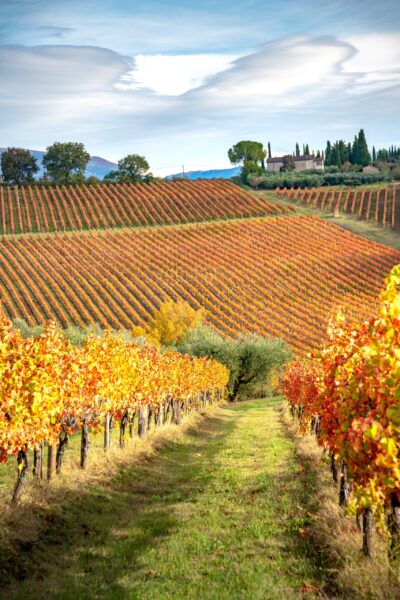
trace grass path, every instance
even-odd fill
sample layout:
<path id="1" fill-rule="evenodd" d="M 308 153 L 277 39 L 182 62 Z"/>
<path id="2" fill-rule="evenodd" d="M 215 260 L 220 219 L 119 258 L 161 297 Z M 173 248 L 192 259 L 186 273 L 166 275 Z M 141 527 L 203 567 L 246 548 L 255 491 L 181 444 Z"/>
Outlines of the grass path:
<path id="1" fill-rule="evenodd" d="M 58 514 L 52 519 L 47 532 L 29 552 L 33 567 L 25 579 L 9 588 L 0 597 L 28 599 L 50 598 L 82 600 L 98 598 L 109 600 L 130 599 L 217 600 L 310 598 L 315 596 L 325 574 L 307 536 L 308 511 L 312 512 L 315 499 L 312 478 L 296 457 L 294 447 L 281 422 L 279 406 L 264 399 L 225 407 L 214 414 L 206 417 L 175 441 L 168 440 L 156 454 L 126 468 L 111 480 L 87 491 L 85 495 L 65 498 Z"/>

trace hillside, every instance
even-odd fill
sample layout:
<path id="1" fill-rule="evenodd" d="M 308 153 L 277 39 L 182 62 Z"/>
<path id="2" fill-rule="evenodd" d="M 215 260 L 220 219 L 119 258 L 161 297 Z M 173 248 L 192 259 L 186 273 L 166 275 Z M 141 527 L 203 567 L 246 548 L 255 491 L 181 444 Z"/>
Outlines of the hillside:
<path id="1" fill-rule="evenodd" d="M 35 186 L 8 188 L 0 187 L 0 233 L 5 234 L 110 228 L 118 227 L 181 223 L 238 217 L 258 216 L 291 212 L 286 208 L 250 194 L 232 183 L 222 180 L 193 182 L 184 180 L 177 181 L 158 181 L 146 185 L 124 184 L 106 184 L 96 185 L 39 187 Z"/>
<path id="2" fill-rule="evenodd" d="M 70 323 L 81 325 L 97 322 L 116 328 L 128 328 L 145 323 L 155 308 L 168 298 L 184 298 L 194 307 L 204 306 L 207 311 L 207 321 L 226 334 L 246 331 L 283 337 L 297 353 L 303 353 L 319 345 L 329 316 L 343 303 L 357 317 L 364 317 L 375 305 L 384 277 L 395 264 L 400 262 L 400 252 L 371 242 L 315 217 L 301 216 L 282 216 L 197 224 L 70 234 L 54 234 L 5 238 L 0 241 L 0 294 L 6 314 L 10 317 L 24 317 L 31 325 L 54 317 L 65 326 Z"/>
<path id="3" fill-rule="evenodd" d="M 352 215 L 358 219 L 389 227 L 396 231 L 400 231 L 400 185 L 373 185 L 353 188 L 347 187 L 328 187 L 305 189 L 296 188 L 277 190 L 277 195 L 285 197 L 294 202 L 300 203 L 323 211 L 327 211 L 337 214 Z"/>
<path id="4" fill-rule="evenodd" d="M 201 170 L 193 171 L 189 171 L 185 172 L 184 177 L 189 180 L 206 179 L 229 179 L 240 174 L 241 167 L 232 167 L 234 168 L 222 169 Z M 168 175 L 165 179 L 170 179 L 175 178 L 182 177 L 182 173 L 175 173 L 177 174 Z"/>

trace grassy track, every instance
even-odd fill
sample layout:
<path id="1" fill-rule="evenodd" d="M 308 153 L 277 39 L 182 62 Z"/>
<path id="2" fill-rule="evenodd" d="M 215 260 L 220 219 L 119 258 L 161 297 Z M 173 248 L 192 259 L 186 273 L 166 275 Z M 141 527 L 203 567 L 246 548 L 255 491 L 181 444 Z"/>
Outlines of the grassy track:
<path id="1" fill-rule="evenodd" d="M 57 515 L 53 517 L 47 531 L 21 560 L 33 566 L 25 571 L 26 579 L 7 588 L 0 597 L 27 599 L 49 598 L 72 599 L 103 598 L 108 600 L 131 599 L 214 599 L 219 600 L 313 598 L 326 575 L 307 535 L 308 511 L 314 512 L 316 499 L 313 480 L 296 457 L 294 446 L 281 422 L 279 406 L 265 399 L 226 407 L 202 420 L 174 442 L 170 439 L 154 456 L 126 468 L 112 479 L 73 498 L 66 497 Z"/>

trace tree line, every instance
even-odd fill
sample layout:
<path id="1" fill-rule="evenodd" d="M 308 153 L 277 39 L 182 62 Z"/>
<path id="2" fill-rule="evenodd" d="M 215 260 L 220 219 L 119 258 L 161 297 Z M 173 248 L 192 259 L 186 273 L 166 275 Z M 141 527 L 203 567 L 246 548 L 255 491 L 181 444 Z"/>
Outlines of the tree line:
<path id="1" fill-rule="evenodd" d="M 261 142 L 250 140 L 239 141 L 228 150 L 228 158 L 233 165 L 241 165 L 240 181 L 255 188 L 273 189 L 277 187 L 305 187 L 325 185 L 360 185 L 394 179 L 400 179 L 400 148 L 393 146 L 377 150 L 373 146 L 371 155 L 364 130 L 360 130 L 354 137 L 353 142 L 346 142 L 345 140 L 327 141 L 325 150 L 310 151 L 309 143 L 303 144 L 301 153 L 300 144 L 296 142 L 294 152 L 281 157 L 282 163 L 280 173 L 267 171 L 265 163 L 267 158 L 272 158 L 271 144 L 269 141 L 266 150 Z M 295 173 L 296 167 L 295 161 L 296 157 L 311 155 L 324 160 L 324 170 L 309 170 Z M 377 168 L 379 172 L 366 174 L 362 172 L 363 168 L 372 164 Z"/>
<path id="2" fill-rule="evenodd" d="M 35 182 L 42 183 L 68 184 L 75 183 L 96 183 L 100 180 L 93 176 L 86 178 L 85 172 L 91 158 L 82 143 L 74 142 L 56 142 L 46 148 L 42 161 L 44 169 L 44 176 L 38 179 L 34 177 L 40 170 L 37 159 L 27 149 L 12 147 L 7 148 L 1 155 L 0 162 L 3 182 L 7 184 L 23 185 Z M 130 154 L 118 161 L 118 169 L 109 172 L 103 180 L 113 182 L 126 182 L 149 181 L 154 177 L 150 172 L 150 166 L 145 157 L 135 154 Z"/>

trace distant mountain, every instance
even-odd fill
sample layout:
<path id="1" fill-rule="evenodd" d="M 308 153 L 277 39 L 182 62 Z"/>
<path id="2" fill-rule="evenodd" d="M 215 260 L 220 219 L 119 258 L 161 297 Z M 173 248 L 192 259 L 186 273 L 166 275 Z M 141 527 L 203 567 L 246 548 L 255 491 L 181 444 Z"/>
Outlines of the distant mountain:
<path id="1" fill-rule="evenodd" d="M 117 164 L 100 157 L 92 156 L 85 173 L 86 176 L 94 176 L 101 179 L 112 170 L 117 169 Z M 42 159 L 45 153 L 46 152 L 40 151 L 30 150 L 31 154 L 37 159 L 38 165 L 40 167 L 40 171 L 37 175 L 37 177 L 41 177 L 43 174 Z M 5 148 L 0 148 L 0 154 L 7 149 Z"/>
<path id="2" fill-rule="evenodd" d="M 240 167 L 236 167 L 228 169 L 220 169 L 200 171 L 189 171 L 184 174 L 185 178 L 192 180 L 201 179 L 214 179 L 216 178 L 229 179 L 239 174 L 241 169 Z M 171 179 L 175 177 L 182 177 L 182 173 L 172 175 L 168 175 L 165 179 Z"/>

